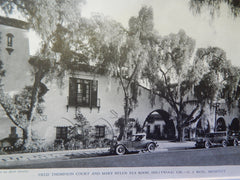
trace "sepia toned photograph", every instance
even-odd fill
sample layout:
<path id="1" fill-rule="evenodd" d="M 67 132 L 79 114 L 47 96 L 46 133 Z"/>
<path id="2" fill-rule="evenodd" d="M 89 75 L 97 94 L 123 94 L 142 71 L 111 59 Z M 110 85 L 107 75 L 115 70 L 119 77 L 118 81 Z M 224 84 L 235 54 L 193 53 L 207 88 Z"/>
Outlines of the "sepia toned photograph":
<path id="1" fill-rule="evenodd" d="M 0 175 L 5 179 L 18 176 L 24 179 L 38 178 L 42 179 L 61 178 L 72 179 L 85 178 L 92 179 L 96 178 L 135 179 L 226 178 L 230 179 L 240 177 L 238 171 L 240 163 L 240 6 L 240 0 L 34 0 L 0 0 Z"/>

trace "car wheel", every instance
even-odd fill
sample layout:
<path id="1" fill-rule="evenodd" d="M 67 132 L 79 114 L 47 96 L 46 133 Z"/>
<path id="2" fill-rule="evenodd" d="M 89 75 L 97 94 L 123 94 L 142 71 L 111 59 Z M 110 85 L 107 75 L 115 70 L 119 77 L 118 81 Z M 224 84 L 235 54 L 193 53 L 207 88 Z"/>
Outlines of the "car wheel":
<path id="1" fill-rule="evenodd" d="M 117 155 L 121 155 L 125 154 L 126 150 L 124 146 L 122 145 L 118 145 L 115 150 L 115 151 Z"/>
<path id="2" fill-rule="evenodd" d="M 204 145 L 204 147 L 208 149 L 208 147 L 209 149 L 211 145 L 209 141 L 206 141 Z"/>
<path id="3" fill-rule="evenodd" d="M 222 147 L 227 147 L 227 142 L 228 141 L 224 140 L 222 142 Z"/>
<path id="4" fill-rule="evenodd" d="M 155 151 L 155 147 L 156 147 L 154 143 L 151 143 L 147 145 L 147 149 L 150 153 L 151 152 Z"/>
<path id="5" fill-rule="evenodd" d="M 233 144 L 233 146 L 238 146 L 238 140 L 236 139 L 234 139 Z"/>

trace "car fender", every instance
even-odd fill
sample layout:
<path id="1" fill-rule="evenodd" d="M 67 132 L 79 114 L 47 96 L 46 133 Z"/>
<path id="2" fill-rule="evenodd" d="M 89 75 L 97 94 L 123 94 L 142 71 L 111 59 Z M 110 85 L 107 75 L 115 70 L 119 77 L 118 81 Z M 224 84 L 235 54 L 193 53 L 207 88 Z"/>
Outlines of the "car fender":
<path id="1" fill-rule="evenodd" d="M 152 141 L 146 143 L 146 147 L 144 148 L 147 148 L 150 143 L 151 145 L 151 143 L 155 145 L 155 148 L 158 146 L 156 142 Z"/>
<path id="2" fill-rule="evenodd" d="M 114 152 L 116 150 L 117 146 L 121 145 L 125 148 L 127 152 L 129 152 L 128 148 L 126 147 L 127 146 L 121 143 L 120 144 L 116 144 L 114 147 Z"/>

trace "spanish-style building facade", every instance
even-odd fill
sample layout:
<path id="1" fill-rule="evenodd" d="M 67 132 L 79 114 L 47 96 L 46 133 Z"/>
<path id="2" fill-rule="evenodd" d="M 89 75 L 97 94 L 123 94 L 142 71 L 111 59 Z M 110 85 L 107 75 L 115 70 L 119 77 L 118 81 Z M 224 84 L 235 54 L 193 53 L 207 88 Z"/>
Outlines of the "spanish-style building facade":
<path id="1" fill-rule="evenodd" d="M 66 74 L 63 80 L 63 85 L 59 88 L 58 82 L 54 80 L 46 84 L 48 91 L 44 97 L 44 101 L 43 117 L 40 121 L 36 121 L 32 126 L 34 134 L 39 138 L 44 140 L 47 144 L 51 144 L 57 139 L 62 139 L 67 138 L 70 127 L 76 124 L 76 114 L 80 112 L 90 124 L 95 139 L 110 139 L 114 136 L 118 135 L 118 128 L 114 125 L 117 120 L 124 115 L 124 96 L 123 91 L 118 79 L 115 77 L 109 77 L 100 73 L 92 73 L 84 69 L 73 73 Z M 31 85 L 31 67 L 28 61 L 29 57 L 28 28 L 28 24 L 18 20 L 2 17 L 0 17 L 0 59 L 3 61 L 6 72 L 6 76 L 3 80 L 5 91 L 10 94 L 19 91 L 27 85 Z M 139 93 L 138 102 L 129 117 L 136 120 L 142 125 L 148 120 L 145 126 L 145 130 L 149 138 L 160 139 L 174 139 L 177 133 L 176 128 L 176 121 L 171 113 L 171 108 L 162 100 L 156 96 L 154 105 L 150 101 L 150 91 L 142 86 L 138 86 Z M 238 108 L 229 113 L 215 113 L 215 108 L 207 107 L 201 119 L 197 122 L 186 128 L 186 137 L 193 138 L 199 134 L 204 129 L 209 132 L 214 131 L 215 123 L 219 125 L 217 128 L 223 130 L 230 126 L 233 120 L 239 127 L 238 114 L 239 116 Z M 7 117 L 4 111 L 1 108 L 0 117 L 0 140 L 12 136 L 22 137 L 22 133 L 20 129 L 15 126 Z M 217 109 L 226 109 L 222 103 Z M 79 134 L 84 133 L 79 130 Z"/>

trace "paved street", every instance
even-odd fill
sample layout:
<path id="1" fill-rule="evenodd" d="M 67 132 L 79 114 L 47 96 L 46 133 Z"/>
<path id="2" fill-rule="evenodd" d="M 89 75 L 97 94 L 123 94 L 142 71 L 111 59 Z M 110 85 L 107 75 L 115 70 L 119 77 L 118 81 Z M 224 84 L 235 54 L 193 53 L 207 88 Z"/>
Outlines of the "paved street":
<path id="1" fill-rule="evenodd" d="M 0 168 L 18 164 L 25 164 L 35 162 L 45 161 L 66 160 L 70 158 L 72 159 L 75 158 L 80 158 L 93 157 L 110 155 L 109 150 L 109 148 L 97 148 L 95 149 L 84 149 L 78 150 L 58 151 L 43 152 L 33 153 L 13 154 L 3 155 L 0 156 Z M 158 141 L 158 145 L 159 145 L 156 150 L 156 152 L 162 152 L 172 150 L 186 149 L 193 148 L 195 143 L 186 141 L 187 142 L 176 142 L 162 141 Z"/>
<path id="2" fill-rule="evenodd" d="M 190 148 L 186 149 L 182 147 L 183 148 L 175 148 L 167 150 L 160 149 L 153 153 L 147 153 L 129 154 L 121 156 L 105 154 L 105 156 L 91 157 L 83 158 L 75 154 L 74 156 L 65 156 L 64 158 L 48 159 L 25 161 L 25 164 L 19 161 L 14 163 L 7 164 L 9 165 L 1 168 L 54 168 L 93 167 L 129 167 L 152 166 L 197 166 L 230 165 L 240 165 L 240 147 L 225 147 L 227 148 L 218 147 L 207 149 L 196 149 Z"/>

